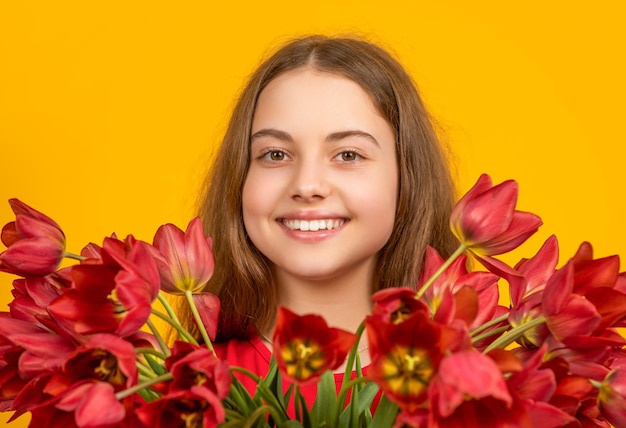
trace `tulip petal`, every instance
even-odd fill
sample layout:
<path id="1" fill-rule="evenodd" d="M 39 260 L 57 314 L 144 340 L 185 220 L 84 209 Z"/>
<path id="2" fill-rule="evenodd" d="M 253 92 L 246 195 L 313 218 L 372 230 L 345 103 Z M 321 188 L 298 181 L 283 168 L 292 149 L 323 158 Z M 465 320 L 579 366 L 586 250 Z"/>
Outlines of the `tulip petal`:
<path id="1" fill-rule="evenodd" d="M 12 244 L 7 250 L 0 254 L 0 268 L 4 265 L 5 269 L 9 269 L 20 275 L 46 275 L 56 270 L 63 257 L 63 247 L 56 242 L 44 237 L 39 237 L 20 240 Z"/>
<path id="2" fill-rule="evenodd" d="M 220 307 L 220 301 L 218 297 L 210 293 L 193 294 L 193 299 L 198 309 L 201 320 L 210 339 L 215 340 L 217 330 Z"/>
<path id="3" fill-rule="evenodd" d="M 517 183 L 509 180 L 496 186 L 468 201 L 465 207 L 465 214 L 462 218 L 460 225 L 468 242 L 473 243 L 478 243 L 491 240 L 494 236 L 498 236 L 505 232 L 509 227 L 514 216 L 516 202 L 518 189 Z"/>
<path id="4" fill-rule="evenodd" d="M 16 198 L 12 198 L 8 201 L 10 205 L 12 210 L 16 216 L 21 215 L 31 217 L 45 223 L 51 224 L 58 229 L 60 229 L 59 225 L 56 222 L 46 215 L 36 210 Z"/>
<path id="5" fill-rule="evenodd" d="M 566 304 L 573 290 L 574 267 L 570 260 L 565 266 L 558 270 L 549 278 L 544 291 L 544 295 L 542 299 L 542 304 L 543 310 L 546 315 L 551 315 L 558 314 Z"/>
<path id="6" fill-rule="evenodd" d="M 546 323 L 551 332 L 558 341 L 567 343 L 568 336 L 581 336 L 590 335 L 600 323 L 601 319 L 593 304 L 581 296 L 571 294 L 567 302 L 558 313 L 548 316 Z"/>
<path id="7" fill-rule="evenodd" d="M 437 412 L 444 417 L 450 416 L 455 410 L 460 405 L 469 397 L 478 399 L 486 397 L 492 397 L 503 402 L 508 406 L 512 405 L 513 400 L 507 388 L 501 373 L 495 362 L 488 357 L 476 351 L 470 350 L 452 354 L 443 358 L 440 363 L 439 372 L 446 375 L 439 376 L 435 382 L 437 390 L 442 394 L 439 398 Z"/>

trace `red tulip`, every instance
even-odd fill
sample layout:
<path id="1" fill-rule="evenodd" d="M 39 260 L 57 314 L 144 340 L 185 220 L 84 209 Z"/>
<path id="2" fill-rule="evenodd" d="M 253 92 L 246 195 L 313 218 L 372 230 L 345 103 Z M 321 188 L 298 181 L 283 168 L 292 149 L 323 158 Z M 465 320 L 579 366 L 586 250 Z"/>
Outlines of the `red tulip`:
<path id="1" fill-rule="evenodd" d="M 382 318 L 374 316 L 366 317 L 366 329 L 368 334 L 370 355 L 372 360 L 368 371 L 368 376 L 378 383 L 389 399 L 397 404 L 404 411 L 411 413 L 415 412 L 426 400 L 430 383 L 437 373 L 440 361 L 448 347 L 443 343 L 442 338 L 445 327 L 430 320 L 426 311 L 416 311 L 402 322 L 398 324 L 384 322 Z"/>
<path id="2" fill-rule="evenodd" d="M 138 373 L 135 361 L 135 349 L 131 343 L 115 335 L 109 334 L 97 334 L 90 337 L 84 344 L 79 347 L 68 357 L 63 366 L 62 372 L 56 374 L 54 380 L 50 382 L 48 388 L 49 392 L 61 392 L 73 384 L 86 380 L 94 380 L 106 382 L 112 385 L 116 392 L 137 384 Z"/>
<path id="3" fill-rule="evenodd" d="M 598 405 L 602 414 L 616 427 L 621 427 L 626 426 L 626 367 L 621 367 L 610 372 L 601 384 L 600 391 L 598 397 Z"/>
<path id="4" fill-rule="evenodd" d="M 426 304 L 422 301 L 417 299 L 415 290 L 408 287 L 395 287 L 380 290 L 373 294 L 372 299 L 374 303 L 372 310 L 372 316 L 379 318 L 386 323 L 399 324 L 409 317 L 414 313 L 418 311 L 423 311 L 429 314 L 429 310 Z"/>
<path id="5" fill-rule="evenodd" d="M 455 425 L 449 420 L 455 413 L 460 411 L 466 415 L 470 413 L 467 408 L 475 404 L 478 408 L 482 399 L 489 399 L 492 411 L 497 409 L 505 414 L 513 409 L 514 400 L 509 392 L 502 373 L 494 361 L 488 357 L 474 350 L 467 350 L 449 355 L 442 359 L 439 368 L 439 374 L 433 382 L 430 400 L 432 415 L 441 420 L 441 425 L 446 426 L 446 422 Z M 469 418 L 467 426 L 473 426 Z M 491 417 L 497 416 L 492 413 Z"/>
<path id="6" fill-rule="evenodd" d="M 48 396 L 36 403 L 31 402 L 27 410 L 31 411 L 35 425 L 56 427 L 69 426 L 87 427 L 108 426 L 121 423 L 126 417 L 125 404 L 117 400 L 116 393 L 136 384 L 138 378 L 134 345 L 114 335 L 101 334 L 93 336 L 66 358 L 60 370 L 56 370 L 46 382 L 43 390 Z M 134 398 L 129 397 L 122 401 L 131 403 Z"/>
<path id="7" fill-rule="evenodd" d="M 323 318 L 317 315 L 297 315 L 281 306 L 278 311 L 276 327 L 273 338 L 274 355 L 278 366 L 285 379 L 299 385 L 316 382 L 322 374 L 328 370 L 333 370 L 342 365 L 356 338 L 355 334 L 339 329 L 329 327 Z"/>
<path id="8" fill-rule="evenodd" d="M 219 298 L 216 295 L 206 292 L 198 293 L 193 295 L 193 300 L 199 312 L 200 318 L 209 338 L 213 341 L 216 338 L 219 317 L 219 313 L 221 305 Z"/>
<path id="9" fill-rule="evenodd" d="M 505 253 L 519 246 L 537 231 L 542 222 L 540 218 L 534 214 L 516 210 L 518 188 L 516 182 L 511 179 L 493 187 L 491 179 L 488 175 L 483 174 L 476 183 L 457 204 L 453 210 L 450 221 L 452 231 L 462 244 L 479 256 L 490 256 Z"/>
<path id="10" fill-rule="evenodd" d="M 225 418 L 225 410 L 220 398 L 209 389 L 201 386 L 193 386 L 188 390 L 175 390 L 154 401 L 148 403 L 136 409 L 136 416 L 146 427 L 155 428 L 186 427 L 217 427 Z"/>
<path id="11" fill-rule="evenodd" d="M 159 262 L 159 270 L 161 278 L 161 289 L 167 293 L 176 294 L 181 294 L 187 291 L 198 292 L 202 290 L 213 274 L 214 266 L 214 260 L 211 246 L 212 244 L 211 238 L 205 236 L 199 218 L 195 218 L 189 224 L 186 232 L 171 224 L 162 225 L 156 232 L 153 244 L 161 253 L 163 257 Z"/>
<path id="12" fill-rule="evenodd" d="M 444 299 L 444 295 L 447 289 L 455 296 L 458 303 L 454 309 L 458 310 L 463 309 L 468 313 L 474 312 L 473 316 L 468 318 L 468 327 L 472 329 L 492 319 L 497 309 L 499 294 L 497 283 L 499 277 L 489 272 L 468 272 L 466 263 L 467 259 L 466 255 L 461 255 L 443 272 L 435 280 L 425 292 L 422 298 L 429 306 L 435 315 L 435 319 L 441 322 L 447 317 L 438 309 L 444 309 L 440 306 Z M 419 283 L 422 283 L 432 276 L 443 265 L 444 260 L 434 248 L 427 247 L 424 268 Z M 478 300 L 477 312 L 469 308 L 470 302 L 462 298 L 460 292 L 464 296 L 469 296 L 468 290 L 460 291 L 469 286 L 475 292 L 475 296 Z M 451 312 L 450 316 L 460 318 Z"/>
<path id="13" fill-rule="evenodd" d="M 124 242 L 113 238 L 106 238 L 102 250 L 102 260 L 89 260 L 89 262 L 71 267 L 72 287 L 49 304 L 48 311 L 60 322 L 69 323 L 78 334 L 113 333 L 125 337 L 135 333 L 140 329 L 149 317 L 152 309 L 151 304 L 156 299 L 159 288 L 159 277 L 155 259 L 156 250 L 145 242 L 139 241 L 129 236 Z"/>
<path id="14" fill-rule="evenodd" d="M 21 376 L 25 379 L 31 379 L 45 372 L 59 369 L 69 354 L 75 350 L 75 344 L 64 335 L 53 332 L 50 328 L 9 317 L 2 317 L 0 324 L 0 337 L 14 345 L 24 349 L 24 353 L 20 356 L 19 367 Z M 51 324 L 50 327 L 55 327 L 59 330 L 58 326 Z"/>
<path id="15" fill-rule="evenodd" d="M 218 359 L 212 351 L 204 347 L 197 347 L 193 346 L 193 350 L 182 355 L 176 355 L 172 360 L 167 362 L 166 366 L 173 376 L 173 380 L 169 384 L 169 391 L 180 390 L 187 390 L 194 386 L 201 386 L 210 390 L 219 398 L 223 399 L 228 395 L 230 388 L 232 379 L 228 363 L 224 360 Z"/>
<path id="16" fill-rule="evenodd" d="M 4 226 L 1 233 L 1 241 L 7 246 L 7 250 L 0 254 L 0 271 L 8 272 L 22 276 L 41 276 L 49 274 L 57 269 L 65 253 L 65 236 L 59 225 L 47 216 L 16 199 L 10 199 L 9 203 L 16 216 L 15 221 L 9 223 Z"/>

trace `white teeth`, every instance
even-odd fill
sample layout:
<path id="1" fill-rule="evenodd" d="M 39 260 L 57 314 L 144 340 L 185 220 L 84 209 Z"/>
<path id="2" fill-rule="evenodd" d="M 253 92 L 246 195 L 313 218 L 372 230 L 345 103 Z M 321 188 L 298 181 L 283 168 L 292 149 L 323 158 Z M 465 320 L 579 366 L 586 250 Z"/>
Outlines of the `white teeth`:
<path id="1" fill-rule="evenodd" d="M 346 221 L 342 220 L 331 219 L 305 220 L 299 220 L 295 219 L 293 220 L 284 220 L 282 221 L 285 226 L 291 230 L 310 231 L 329 230 L 340 227 Z"/>

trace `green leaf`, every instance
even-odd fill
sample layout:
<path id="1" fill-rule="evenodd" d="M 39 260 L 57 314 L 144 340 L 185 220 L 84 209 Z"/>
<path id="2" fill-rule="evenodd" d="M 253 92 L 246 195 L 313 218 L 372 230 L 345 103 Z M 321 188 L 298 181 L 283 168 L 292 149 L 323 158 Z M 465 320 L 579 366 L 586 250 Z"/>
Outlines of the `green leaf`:
<path id="1" fill-rule="evenodd" d="M 157 376 L 159 376 L 165 373 L 166 369 L 150 355 L 146 353 L 143 356 L 148 364 L 149 364 L 151 368 Z"/>
<path id="2" fill-rule="evenodd" d="M 364 413 L 370 409 L 373 401 L 375 397 L 379 390 L 379 386 L 374 382 L 370 382 L 363 387 L 359 394 L 359 398 L 357 404 L 356 402 L 358 414 Z"/>
<path id="3" fill-rule="evenodd" d="M 303 428 L 303 426 L 300 422 L 293 420 L 289 420 L 282 424 L 278 425 L 279 428 Z"/>
<path id="4" fill-rule="evenodd" d="M 264 379 L 264 383 L 266 384 L 273 395 L 279 401 L 281 408 L 286 409 L 286 403 L 288 402 L 288 398 L 286 401 L 283 394 L 282 383 L 282 379 L 279 372 L 278 367 L 274 358 L 272 357 L 267 375 Z"/>
<path id="5" fill-rule="evenodd" d="M 296 408 L 301 410 L 301 419 L 303 422 L 303 426 L 308 428 L 312 428 L 311 421 L 308 406 L 306 402 L 300 392 L 300 388 L 296 388 L 295 393 L 294 400 Z"/>
<path id="6" fill-rule="evenodd" d="M 337 399 L 337 394 L 334 374 L 329 370 L 322 375 L 318 384 L 318 393 L 311 412 L 311 421 L 314 426 L 322 426 L 323 421 L 324 422 L 330 423 L 335 407 Z"/>
<path id="7" fill-rule="evenodd" d="M 376 410 L 371 426 L 378 428 L 385 428 L 392 427 L 398 413 L 398 408 L 396 404 L 392 402 L 383 394 L 379 403 Z"/>
<path id="8" fill-rule="evenodd" d="M 252 398 L 247 390 L 239 381 L 233 374 L 232 376 L 232 382 L 229 397 L 236 406 L 239 413 L 245 416 L 248 416 L 253 413 L 254 410 L 262 404 L 261 400 L 256 401 Z"/>

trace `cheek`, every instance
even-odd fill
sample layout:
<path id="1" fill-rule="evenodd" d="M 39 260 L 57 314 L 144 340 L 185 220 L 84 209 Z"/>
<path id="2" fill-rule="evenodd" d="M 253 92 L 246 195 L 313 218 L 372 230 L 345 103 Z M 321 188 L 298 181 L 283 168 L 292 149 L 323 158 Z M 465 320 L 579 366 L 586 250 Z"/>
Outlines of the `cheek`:
<path id="1" fill-rule="evenodd" d="M 264 199 L 259 185 L 254 183 L 258 183 L 258 181 L 247 179 L 242 190 L 242 212 L 245 226 L 248 229 L 253 218 L 262 212 Z"/>
<path id="2" fill-rule="evenodd" d="M 277 198 L 281 191 L 277 187 L 281 180 L 268 180 L 267 177 L 251 171 L 245 181 L 242 191 L 242 213 L 245 226 L 249 234 L 257 226 L 259 221 L 269 218 L 276 206 Z"/>
<path id="3" fill-rule="evenodd" d="M 397 170 L 393 168 L 381 177 L 379 183 L 381 185 L 376 187 L 376 191 L 371 192 L 372 203 L 375 208 L 376 215 L 378 215 L 381 221 L 382 228 L 386 229 L 387 237 L 391 236 L 395 222 L 398 198 L 398 183 Z"/>
<path id="4" fill-rule="evenodd" d="M 381 235 L 391 234 L 395 220 L 397 203 L 398 183 L 396 176 L 393 173 L 389 174 L 380 174 L 367 180 L 362 180 L 344 188 L 344 193 L 350 202 L 351 209 L 356 211 L 361 218 L 368 222 L 373 227 L 372 231 L 379 231 Z"/>

